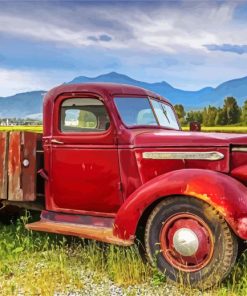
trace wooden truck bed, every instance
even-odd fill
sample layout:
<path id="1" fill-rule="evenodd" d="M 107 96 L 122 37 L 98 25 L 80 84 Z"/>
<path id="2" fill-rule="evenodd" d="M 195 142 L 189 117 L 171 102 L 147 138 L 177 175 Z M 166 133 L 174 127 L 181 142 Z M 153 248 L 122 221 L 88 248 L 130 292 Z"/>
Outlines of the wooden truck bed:
<path id="1" fill-rule="evenodd" d="M 43 193 L 43 186 L 42 181 L 37 174 L 38 169 L 42 167 L 43 155 L 41 140 L 42 135 L 34 132 L 0 132 L 0 199 L 4 200 L 20 202 L 27 202 L 36 200 L 37 196 Z"/>

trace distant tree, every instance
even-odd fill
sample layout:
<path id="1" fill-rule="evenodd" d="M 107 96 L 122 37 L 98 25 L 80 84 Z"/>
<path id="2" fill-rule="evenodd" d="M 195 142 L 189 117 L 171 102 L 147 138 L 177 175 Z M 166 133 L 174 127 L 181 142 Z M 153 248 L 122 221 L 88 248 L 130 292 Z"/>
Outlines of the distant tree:
<path id="1" fill-rule="evenodd" d="M 247 125 L 247 101 L 246 99 L 242 108 L 241 121 L 244 125 Z"/>
<path id="2" fill-rule="evenodd" d="M 226 113 L 227 120 L 227 124 L 232 124 L 239 123 L 240 121 L 241 110 L 238 105 L 236 99 L 233 97 L 228 97 L 224 100 L 224 104 L 223 109 Z"/>
<path id="3" fill-rule="evenodd" d="M 217 114 L 217 108 L 209 105 L 208 110 L 208 126 L 213 126 L 215 125 L 215 121 Z"/>
<path id="4" fill-rule="evenodd" d="M 184 109 L 184 106 L 181 104 L 176 104 L 178 105 L 174 105 L 174 107 L 179 119 L 183 119 L 186 113 Z"/>
<path id="5" fill-rule="evenodd" d="M 227 115 L 225 110 L 221 108 L 218 108 L 217 113 L 215 120 L 215 125 L 226 125 L 227 123 Z"/>
<path id="6" fill-rule="evenodd" d="M 205 106 L 202 112 L 202 123 L 204 126 L 208 126 L 208 114 L 207 109 Z"/>
<path id="7" fill-rule="evenodd" d="M 80 127 L 84 127 L 85 125 L 85 111 L 84 110 L 80 110 L 79 117 L 78 116 L 79 125 Z"/>
<path id="8" fill-rule="evenodd" d="M 208 107 L 203 109 L 202 116 L 202 122 L 204 126 L 214 126 L 215 124 L 215 122 L 217 114 L 217 108 L 209 105 Z"/>
<path id="9" fill-rule="evenodd" d="M 184 106 L 181 104 L 176 104 L 178 105 L 174 105 L 174 107 L 180 122 L 182 125 L 186 124 L 185 119 L 186 111 L 185 113 Z"/>
<path id="10" fill-rule="evenodd" d="M 202 123 L 202 112 L 200 111 L 196 111 L 190 110 L 192 111 L 187 112 L 186 118 L 186 122 L 189 123 L 193 121 L 197 121 L 201 123 Z"/>

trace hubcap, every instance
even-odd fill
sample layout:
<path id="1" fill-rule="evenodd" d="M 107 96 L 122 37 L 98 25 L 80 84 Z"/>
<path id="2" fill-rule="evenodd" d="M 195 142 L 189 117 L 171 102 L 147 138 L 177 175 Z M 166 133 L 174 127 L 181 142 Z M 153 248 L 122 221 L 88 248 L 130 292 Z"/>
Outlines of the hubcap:
<path id="1" fill-rule="evenodd" d="M 199 217 L 197 215 L 185 213 L 180 213 L 171 217 L 164 222 L 160 234 L 160 244 L 162 253 L 169 264 L 180 270 L 191 272 L 197 271 L 205 267 L 211 260 L 213 252 L 213 237 L 212 232 L 208 225 Z"/>
<path id="2" fill-rule="evenodd" d="M 187 228 L 180 228 L 180 229 L 176 231 L 173 237 L 173 244 L 175 249 L 180 255 L 185 256 L 190 256 L 195 255 L 198 249 L 199 245 L 199 241 L 197 236 L 191 229 Z"/>

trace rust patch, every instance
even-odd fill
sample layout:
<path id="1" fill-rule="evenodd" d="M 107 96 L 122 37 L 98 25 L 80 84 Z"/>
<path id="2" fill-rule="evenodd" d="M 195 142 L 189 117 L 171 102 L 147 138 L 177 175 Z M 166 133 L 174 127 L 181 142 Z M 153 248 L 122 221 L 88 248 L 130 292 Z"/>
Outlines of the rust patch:
<path id="1" fill-rule="evenodd" d="M 205 193 L 204 194 L 196 192 L 192 190 L 191 189 L 189 185 L 187 185 L 186 189 L 184 193 L 184 194 L 189 196 L 193 196 L 210 204 L 225 217 L 227 216 L 226 209 L 218 204 L 214 203 L 211 197 L 209 196 Z"/>
<path id="2" fill-rule="evenodd" d="M 40 221 L 25 225 L 27 226 L 25 227 L 30 230 L 41 231 L 53 233 L 83 237 L 84 238 L 91 239 L 104 242 L 118 245 L 123 246 L 129 246 L 133 244 L 133 240 L 124 240 L 117 237 L 113 235 L 113 229 L 106 227 L 97 227 L 86 225 L 79 225 L 68 223 L 54 222 L 43 220 Z"/>

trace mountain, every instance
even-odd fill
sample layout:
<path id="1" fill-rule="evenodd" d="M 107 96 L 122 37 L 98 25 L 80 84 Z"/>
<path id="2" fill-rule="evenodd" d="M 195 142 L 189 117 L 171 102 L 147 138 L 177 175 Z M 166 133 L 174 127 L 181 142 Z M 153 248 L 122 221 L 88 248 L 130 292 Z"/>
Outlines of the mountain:
<path id="1" fill-rule="evenodd" d="M 23 118 L 32 116 L 35 119 L 41 118 L 40 117 L 41 112 L 42 114 L 42 108 L 43 96 L 45 92 L 46 91 L 31 91 L 33 92 L 20 93 L 12 96 L 6 97 L 0 97 L 0 118 Z"/>
<path id="2" fill-rule="evenodd" d="M 117 72 L 112 72 L 107 74 L 101 75 L 94 78 L 90 78 L 83 76 L 77 77 L 68 83 L 102 82 L 123 83 L 129 84 L 145 88 L 153 91 L 165 97 L 170 100 L 174 104 L 183 104 L 187 110 L 190 109 L 196 109 L 201 108 L 210 104 L 215 106 L 219 106 L 223 104 L 224 98 L 227 96 L 233 96 L 237 98 L 240 105 L 242 104 L 245 99 L 247 99 L 247 76 L 243 78 L 228 81 L 219 85 L 219 86 L 215 88 L 211 87 L 206 87 L 201 89 L 197 91 L 187 91 L 175 88 L 166 82 L 165 81 L 154 83 L 149 83 L 135 80 L 125 75 L 116 73 Z"/>
<path id="3" fill-rule="evenodd" d="M 183 104 L 186 110 L 195 109 L 199 109 L 210 104 L 216 106 L 223 105 L 224 98 L 228 96 L 233 96 L 237 98 L 240 106 L 247 98 L 247 76 L 245 77 L 228 81 L 221 84 L 215 88 L 210 87 L 206 87 L 196 91 L 187 91 L 175 88 L 166 82 L 165 81 L 153 83 L 144 82 L 133 79 L 126 75 L 121 74 L 114 72 L 113 72 L 92 78 L 81 76 L 74 78 L 69 84 L 75 83 L 98 82 L 105 82 L 129 84 L 145 88 L 157 93 L 167 98 L 174 104 Z M 13 96 L 5 97 L 0 97 L 0 118 L 9 117 L 19 117 L 23 118 L 27 117 L 36 118 L 41 118 L 43 97 L 45 91 L 41 90 L 42 91 L 36 91 L 24 93 L 20 93 Z"/>

